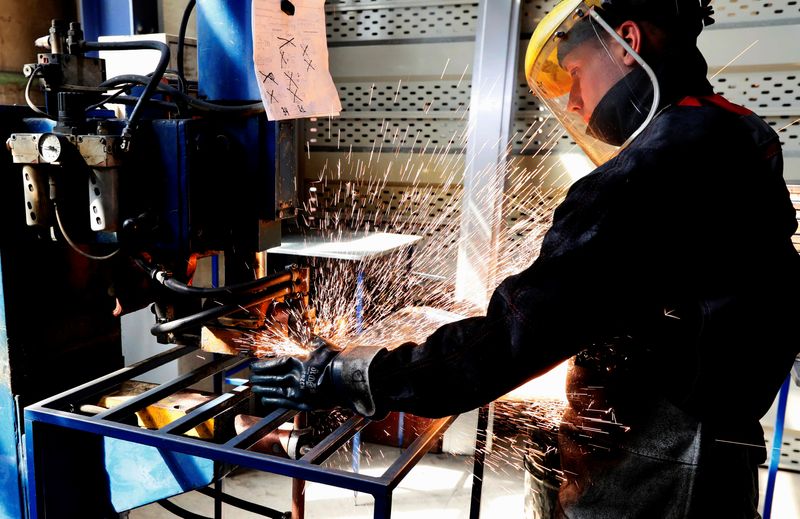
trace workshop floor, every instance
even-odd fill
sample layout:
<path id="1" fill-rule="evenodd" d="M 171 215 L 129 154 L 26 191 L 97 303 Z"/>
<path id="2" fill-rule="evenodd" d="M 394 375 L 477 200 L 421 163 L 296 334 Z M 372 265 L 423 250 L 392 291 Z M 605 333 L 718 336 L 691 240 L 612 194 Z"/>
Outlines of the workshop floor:
<path id="1" fill-rule="evenodd" d="M 392 517 L 396 519 L 468 519 L 471 483 L 472 457 L 439 454 L 428 454 L 394 492 Z M 484 485 L 482 518 L 523 518 L 524 495 L 523 471 L 518 467 L 502 463 L 493 455 L 488 462 L 497 469 L 488 471 Z M 372 517 L 372 502 L 369 496 L 360 493 L 356 498 L 352 492 L 311 483 L 306 488 L 306 515 L 307 519 L 356 519 Z M 242 471 L 227 478 L 224 484 L 224 492 L 264 505 L 283 510 L 290 509 L 291 486 L 289 479 L 251 471 Z M 777 480 L 772 518 L 800 519 L 800 474 L 780 472 Z M 400 453 L 397 449 L 368 445 L 364 458 L 371 461 L 361 472 L 378 475 Z M 213 500 L 193 492 L 173 499 L 175 503 L 195 513 L 213 517 Z M 130 519 L 166 519 L 176 517 L 157 505 L 151 505 L 131 512 Z M 223 519 L 253 519 L 261 516 L 224 506 Z M 335 462 L 344 469 L 350 464 L 343 455 Z M 761 479 L 762 494 L 766 484 L 766 471 L 762 470 Z"/>

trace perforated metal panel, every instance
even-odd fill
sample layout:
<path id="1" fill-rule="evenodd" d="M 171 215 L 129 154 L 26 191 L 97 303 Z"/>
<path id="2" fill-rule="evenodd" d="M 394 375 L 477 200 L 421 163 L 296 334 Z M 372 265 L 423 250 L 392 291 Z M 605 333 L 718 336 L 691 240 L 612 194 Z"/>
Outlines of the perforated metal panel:
<path id="1" fill-rule="evenodd" d="M 460 152 L 465 146 L 465 124 L 458 120 L 417 119 L 409 118 L 360 118 L 356 119 L 344 118 L 320 119 L 315 122 L 311 121 L 306 125 L 306 137 L 313 149 L 338 149 L 348 153 L 351 146 L 356 151 L 382 150 L 388 152 L 396 149 L 432 152 L 439 152 L 443 146 L 450 152 Z"/>
<path id="2" fill-rule="evenodd" d="M 469 104 L 471 89 L 471 84 L 468 79 L 460 81 L 433 80 L 429 81 L 409 80 L 404 81 L 400 80 L 391 82 L 377 81 L 373 83 L 361 82 L 339 83 L 338 88 L 345 112 L 380 111 L 438 113 L 451 112 L 454 117 L 461 117 Z"/>
<path id="3" fill-rule="evenodd" d="M 559 0 L 522 0 L 521 31 L 523 35 L 528 35 L 532 34 L 536 26 L 550 11 L 553 7 L 559 3 Z"/>
<path id="4" fill-rule="evenodd" d="M 793 18 L 800 18 L 800 3 L 796 0 L 771 0 L 767 1 L 743 0 L 726 0 L 713 3 L 715 11 L 715 18 L 720 25 L 727 23 L 742 23 L 772 21 L 788 21 Z"/>
<path id="5" fill-rule="evenodd" d="M 355 0 L 350 0 L 326 6 L 327 16 L 327 36 L 330 44 L 355 43 L 370 41 L 393 40 L 412 40 L 438 38 L 473 38 L 476 32 L 477 12 L 478 2 L 424 2 L 405 0 L 359 2 Z"/>
<path id="6" fill-rule="evenodd" d="M 800 114 L 800 71 L 777 71 L 769 72 L 725 73 L 715 78 L 712 82 L 716 91 L 726 97 L 733 102 L 744 105 L 762 115 L 791 115 Z"/>
<path id="7" fill-rule="evenodd" d="M 800 123 L 797 122 L 798 117 L 782 116 L 784 117 L 768 117 L 764 119 L 777 131 L 780 137 L 785 155 L 800 155 Z"/>

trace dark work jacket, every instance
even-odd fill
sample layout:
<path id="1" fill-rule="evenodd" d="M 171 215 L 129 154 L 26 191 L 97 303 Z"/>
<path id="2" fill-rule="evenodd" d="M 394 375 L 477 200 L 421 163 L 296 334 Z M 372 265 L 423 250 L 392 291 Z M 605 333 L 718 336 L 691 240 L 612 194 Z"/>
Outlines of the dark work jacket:
<path id="1" fill-rule="evenodd" d="M 574 184 L 556 212 L 539 257 L 528 269 L 505 280 L 493 294 L 485 317 L 471 318 L 440 328 L 421 345 L 408 345 L 377 355 L 368 374 L 378 408 L 435 417 L 464 412 L 485 404 L 576 354 L 568 384 L 568 406 L 560 431 L 561 464 L 567 478 L 561 486 L 559 505 L 562 518 L 756 518 L 757 485 L 754 467 L 766 457 L 759 419 L 768 409 L 800 348 L 800 339 L 790 333 L 798 321 L 800 259 L 790 241 L 798 223 L 782 174 L 782 158 L 777 134 L 758 118 L 736 107 L 722 107 L 707 101 L 679 104 L 675 98 L 627 149 Z"/>

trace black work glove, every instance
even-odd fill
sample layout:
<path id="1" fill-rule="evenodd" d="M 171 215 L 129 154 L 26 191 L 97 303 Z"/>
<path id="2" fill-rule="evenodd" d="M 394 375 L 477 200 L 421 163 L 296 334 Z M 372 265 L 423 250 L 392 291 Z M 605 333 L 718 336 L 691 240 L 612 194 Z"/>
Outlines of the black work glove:
<path id="1" fill-rule="evenodd" d="M 250 380 L 253 392 L 260 397 L 262 403 L 267 406 L 296 409 L 302 411 L 333 408 L 339 403 L 333 379 L 333 361 L 342 352 L 337 347 L 318 337 L 311 342 L 316 348 L 304 359 L 288 357 L 252 362 Z"/>

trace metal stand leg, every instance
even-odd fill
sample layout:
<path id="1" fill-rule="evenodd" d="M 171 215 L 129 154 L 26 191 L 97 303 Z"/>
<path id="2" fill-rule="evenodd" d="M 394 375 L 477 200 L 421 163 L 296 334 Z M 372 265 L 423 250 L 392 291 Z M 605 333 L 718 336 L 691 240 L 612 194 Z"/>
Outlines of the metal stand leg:
<path id="1" fill-rule="evenodd" d="M 292 479 L 292 506 L 291 519 L 304 519 L 305 507 L 305 481 L 300 479 Z M 294 417 L 294 427 L 297 429 L 302 429 L 307 427 L 307 417 L 306 413 L 301 413 Z"/>
<path id="2" fill-rule="evenodd" d="M 373 515 L 374 519 L 388 519 L 391 517 L 392 505 L 392 494 L 390 493 L 383 496 L 374 496 L 375 500 L 374 507 L 374 513 Z"/>
<path id="3" fill-rule="evenodd" d="M 482 487 L 484 473 L 485 451 L 486 447 L 489 407 L 485 406 L 480 408 L 478 417 L 477 434 L 474 458 L 473 479 L 470 512 L 470 519 L 479 519 L 480 515 Z"/>
<path id="4" fill-rule="evenodd" d="M 30 420 L 25 420 L 25 441 L 26 457 L 27 479 L 27 497 L 28 517 L 31 519 L 38 519 L 40 489 L 37 485 L 37 476 L 36 467 L 37 463 L 36 456 L 37 451 L 34 447 L 35 443 L 37 429 L 40 425 Z"/>
<path id="5" fill-rule="evenodd" d="M 214 466 L 215 477 L 214 486 L 215 495 L 214 500 L 214 519 L 222 519 L 222 501 L 221 496 L 223 492 L 222 471 L 222 464 L 215 461 Z M 223 391 L 224 371 L 215 374 L 212 378 L 213 382 L 213 391 L 215 395 L 221 395 Z M 221 355 L 215 354 L 213 356 L 216 361 Z M 217 268 L 212 270 L 217 273 Z"/>
<path id="6" fill-rule="evenodd" d="M 223 484 L 221 474 L 214 483 L 215 496 L 214 501 L 214 519 L 222 519 L 222 504 L 221 495 L 223 491 Z"/>

